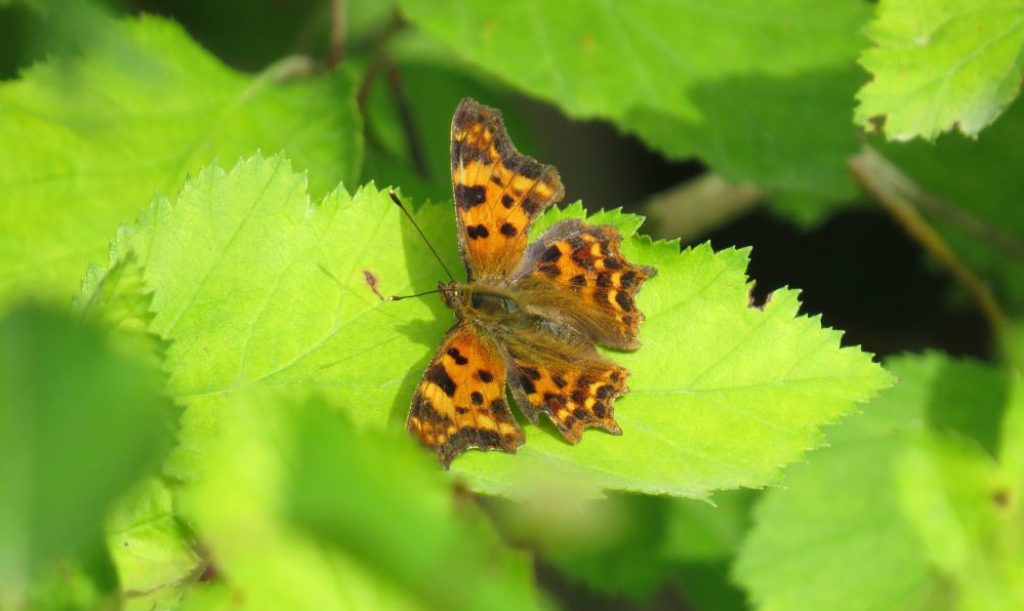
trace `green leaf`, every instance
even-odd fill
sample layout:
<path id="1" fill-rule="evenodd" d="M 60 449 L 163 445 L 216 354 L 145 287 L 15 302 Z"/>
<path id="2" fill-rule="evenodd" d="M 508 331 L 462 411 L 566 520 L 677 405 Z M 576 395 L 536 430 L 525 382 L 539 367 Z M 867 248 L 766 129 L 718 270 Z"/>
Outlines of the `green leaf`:
<path id="1" fill-rule="evenodd" d="M 555 567 L 562 575 L 594 592 L 637 600 L 649 599 L 655 592 L 692 571 L 711 571 L 721 569 L 720 581 L 725 581 L 725 566 L 734 556 L 749 522 L 748 515 L 754 492 L 749 490 L 720 491 L 713 496 L 714 504 L 705 500 L 629 494 L 613 494 L 584 503 L 571 502 L 554 481 L 548 490 L 523 502 L 489 497 L 485 502 L 489 514 L 507 540 L 536 551 L 545 564 Z"/>
<path id="2" fill-rule="evenodd" d="M 1007 540 L 1007 536 L 1020 528 L 1007 520 L 1006 502 L 998 500 L 1007 488 L 996 462 L 970 440 L 928 434 L 910 443 L 896 464 L 895 469 L 900 506 L 924 546 L 924 555 L 954 589 L 958 609 L 983 611 L 1019 609 L 1024 602 L 1024 572 L 1021 565 L 1020 540 Z"/>
<path id="3" fill-rule="evenodd" d="M 1006 497 L 1004 480 L 994 462 L 972 438 L 934 429 L 935 415 L 954 407 L 944 390 L 954 384 L 964 388 L 955 400 L 981 413 L 1000 410 L 999 397 L 981 383 L 999 379 L 995 371 L 987 381 L 977 374 L 982 365 L 933 354 L 892 359 L 887 365 L 902 381 L 867 408 L 867 414 L 849 419 L 829 431 L 830 447 L 816 453 L 813 463 L 793 467 L 787 474 L 787 490 L 769 490 L 755 511 L 755 525 L 742 548 L 735 574 L 760 608 L 859 610 L 876 609 L 1018 609 L 1021 587 L 1019 539 L 1012 534 L 1018 531 L 999 499 Z"/>
<path id="4" fill-rule="evenodd" d="M 319 609 L 538 609 L 532 587 L 532 573 L 524 558 L 501 545 L 470 506 L 458 506 L 456 495 L 439 471 L 395 430 L 386 434 L 359 434 L 345 416 L 321 400 L 283 400 L 264 394 L 236 396 L 224 406 L 224 427 L 205 478 L 182 492 L 182 508 L 201 532 L 215 564 L 246 609 L 314 608 Z"/>
<path id="5" fill-rule="evenodd" d="M 49 566 L 57 558 L 78 552 L 88 555 L 96 551 L 106 509 L 116 497 L 148 469 L 154 467 L 169 447 L 172 433 L 169 404 L 157 394 L 157 377 L 152 370 L 124 357 L 110 347 L 101 332 L 44 309 L 29 306 L 14 311 L 0 323 L 0 491 L 0 541 L 0 592 L 17 600 L 27 577 Z"/>
<path id="6" fill-rule="evenodd" d="M 1014 374 L 1010 383 L 1010 390 L 1007 406 L 1001 428 L 1002 439 L 999 454 L 999 461 L 1006 471 L 1011 484 L 1016 492 L 1024 491 L 1024 380 L 1020 374 Z"/>
<path id="7" fill-rule="evenodd" d="M 179 611 L 235 611 L 242 606 L 236 598 L 230 587 L 221 581 L 205 581 L 192 584 L 186 589 L 183 598 L 179 607 Z"/>
<path id="8" fill-rule="evenodd" d="M 608 596 L 615 595 L 638 601 L 648 599 L 659 588 L 665 585 L 677 564 L 664 553 L 668 514 L 675 499 L 645 495 L 613 495 L 584 504 L 566 503 L 566 498 L 553 485 L 546 495 L 538 495 L 527 503 L 508 501 L 506 505 L 496 504 L 491 513 L 501 527 L 506 538 L 536 550 L 545 563 L 554 567 L 567 579 L 585 585 L 588 590 Z"/>
<path id="9" fill-rule="evenodd" d="M 107 241 L 119 223 L 133 218 L 157 191 L 176 192 L 185 177 L 217 158 L 229 164 L 260 149 L 271 153 L 285 147 L 299 168 L 312 170 L 312 191 L 321 195 L 342 180 L 354 180 L 360 168 L 361 129 L 355 106 L 355 86 L 344 72 L 315 80 L 283 81 L 304 66 L 295 57 L 254 78 L 228 69 L 190 39 L 180 26 L 154 17 L 112 25 L 108 35 L 96 38 L 79 58 L 56 58 L 25 71 L 20 80 L 0 85 L 0 228 L 0 307 L 17 295 L 30 293 L 62 302 L 73 294 L 86 262 L 105 262 Z"/>
<path id="10" fill-rule="evenodd" d="M 542 609 L 533 586 L 532 567 L 524 555 L 509 550 L 474 506 L 458 504 L 458 496 L 430 459 L 411 446 L 397 430 L 385 435 L 359 435 L 348 420 L 322 407 L 301 411 L 296 423 L 298 441 L 290 473 L 289 512 L 296 522 L 389 578 L 405 592 L 414 592 L 432 609 Z M 332 465 L 348 465 L 342 472 Z"/>
<path id="11" fill-rule="evenodd" d="M 604 3 L 593 0 L 575 0 L 553 4 L 536 1 L 496 3 L 483 0 L 401 0 L 402 8 L 411 21 L 455 50 L 463 59 L 511 84 L 523 92 L 554 104 L 571 117 L 608 119 L 674 159 L 699 155 L 726 178 L 831 196 L 847 196 L 853 192 L 844 159 L 857 150 L 849 119 L 858 79 L 852 62 L 862 43 L 857 33 L 870 14 L 862 2 L 833 2 L 824 6 L 812 0 L 724 0 L 713 5 L 645 0 L 627 3 Z"/>
<path id="12" fill-rule="evenodd" d="M 66 559 L 33 580 L 29 587 L 23 608 L 35 611 L 91 611 L 116 608 L 117 601 L 116 582 L 110 585 L 104 577 L 98 577 L 94 571 L 90 571 L 90 562 L 74 559 Z M 0 596 L 0 602 L 9 604 L 10 600 Z M 14 593 L 9 590 L 2 594 L 9 596 Z M 15 605 L 7 608 L 20 608 Z"/>
<path id="13" fill-rule="evenodd" d="M 870 129 L 874 118 L 884 116 L 884 129 L 888 139 L 907 140 L 918 136 L 928 140 L 957 127 L 966 135 L 975 135 L 994 120 L 1017 95 L 1020 87 L 1022 62 L 1021 52 L 1024 45 L 1024 7 L 1019 2 L 999 0 L 882 0 L 866 33 L 876 45 L 862 53 L 860 62 L 874 77 L 858 94 L 859 103 L 854 120 Z"/>
<path id="14" fill-rule="evenodd" d="M 1024 175 L 1016 170 L 1024 161 L 1024 152 L 1018 144 L 1024 136 L 1024 102 L 1018 101 L 994 124 L 975 139 L 968 139 L 958 134 L 944 134 L 932 144 L 918 140 L 905 143 L 876 143 L 880 152 L 930 194 L 944 203 L 941 209 L 922 207 L 958 256 L 973 270 L 991 283 L 1001 306 L 1012 313 L 1024 312 L 1024 216 L 1020 212 L 1020 194 L 1024 188 Z"/>
<path id="15" fill-rule="evenodd" d="M 453 317 L 436 298 L 381 302 L 366 281 L 371 276 L 382 294 L 405 294 L 432 289 L 442 274 L 418 236 L 385 194 L 370 185 L 351 196 L 339 189 L 313 207 L 302 180 L 281 156 L 242 162 L 229 173 L 210 167 L 188 184 L 174 204 L 158 198 L 133 232 L 124 232 L 116 252 L 134 254 L 144 269 L 145 288 L 153 293 L 153 330 L 172 343 L 167 353 L 170 393 L 189 407 L 183 419 L 182 444 L 169 468 L 176 477 L 191 478 L 203 469 L 205 439 L 215 431 L 215 415 L 225 395 L 252 386 L 315 390 L 344 406 L 357 426 L 402 427 L 415 385 Z M 598 216 L 625 232 L 624 251 L 631 260 L 656 266 L 660 274 L 641 292 L 639 304 L 647 316 L 638 353 L 610 355 L 632 370 L 631 393 L 616 403 L 616 416 L 624 431 L 622 438 L 591 431 L 577 447 L 566 444 L 550 424 L 526 428 L 528 441 L 517 455 L 471 452 L 457 459 L 452 470 L 480 492 L 521 496 L 551 480 L 590 496 L 608 489 L 701 497 L 714 489 L 764 485 L 777 478 L 779 465 L 791 463 L 820 442 L 818 427 L 841 416 L 891 382 L 891 377 L 857 348 L 839 348 L 840 333 L 822 329 L 816 318 L 799 317 L 796 291 L 778 290 L 763 309 L 749 307 L 746 252 L 702 246 L 679 253 L 677 246 L 631 235 L 637 218 L 612 211 Z M 417 220 L 453 270 L 459 266 L 451 205 L 428 205 L 418 211 Z"/>
<path id="16" fill-rule="evenodd" d="M 119 500 L 108 518 L 106 528 L 107 543 L 117 571 L 126 610 L 175 607 L 182 595 L 182 585 L 197 574 L 201 561 L 193 546 L 191 534 L 174 513 L 172 492 L 165 483 L 154 477 L 143 481 L 129 494 Z"/>
<path id="17" fill-rule="evenodd" d="M 670 508 L 665 539 L 665 554 L 672 559 L 691 562 L 723 562 L 734 556 L 749 526 L 751 506 L 756 496 L 751 490 L 729 490 L 716 493 L 709 503 L 686 499 L 676 500 Z"/>
<path id="18" fill-rule="evenodd" d="M 776 292 L 763 310 L 748 307 L 747 253 L 731 249 L 714 253 L 707 244 L 679 253 L 673 243 L 654 244 L 634 236 L 622 246 L 628 259 L 657 267 L 660 275 L 647 284 L 638 302 L 647 317 L 640 337 L 646 345 L 636 353 L 611 355 L 631 370 L 630 395 L 616 403 L 616 417 L 624 432 L 622 438 L 591 434 L 579 446 L 568 446 L 556 434 L 532 435 L 516 457 L 468 454 L 453 465 L 453 471 L 463 473 L 477 489 L 511 494 L 544 476 L 609 489 L 699 497 L 714 489 L 763 486 L 777 478 L 777 466 L 797 460 L 806 449 L 820 444 L 819 426 L 835 419 L 891 382 L 890 376 L 857 349 L 839 349 L 839 333 L 821 329 L 817 319 L 798 317 L 797 292 L 785 289 Z"/>
<path id="19" fill-rule="evenodd" d="M 73 301 L 73 310 L 85 321 L 104 327 L 108 332 L 108 337 L 122 352 L 130 354 L 148 362 L 155 368 L 161 368 L 167 346 L 159 336 L 149 331 L 153 316 L 151 310 L 151 294 L 145 289 L 142 271 L 133 254 L 129 253 L 108 270 L 95 266 L 90 266 L 83 281 L 83 293 L 91 295 L 87 301 L 79 294 Z"/>
<path id="20" fill-rule="evenodd" d="M 676 571 L 676 584 L 690 608 L 704 611 L 749 611 L 752 607 L 743 592 L 730 578 L 730 565 L 723 562 L 710 564 L 694 563 L 685 565 Z"/>

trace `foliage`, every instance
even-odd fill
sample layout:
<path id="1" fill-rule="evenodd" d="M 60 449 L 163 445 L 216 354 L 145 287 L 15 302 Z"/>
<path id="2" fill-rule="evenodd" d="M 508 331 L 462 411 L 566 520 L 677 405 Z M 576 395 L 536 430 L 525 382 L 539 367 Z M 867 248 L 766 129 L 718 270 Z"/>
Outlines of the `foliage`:
<path id="1" fill-rule="evenodd" d="M 323 79 L 298 79 L 301 62 L 287 60 L 254 77 L 230 70 L 192 41 L 180 27 L 167 21 L 146 17 L 110 28 L 78 57 L 61 57 L 25 70 L 17 81 L 6 83 L 0 93 L 0 185 L 4 195 L 0 222 L 6 229 L 0 236 L 0 292 L 7 299 L 26 293 L 66 302 L 73 293 L 85 264 L 101 262 L 112 227 L 135 216 L 140 204 L 157 192 L 175 193 L 185 177 L 216 159 L 231 161 L 259 149 L 273 152 L 285 147 L 312 174 L 313 187 L 321 194 L 341 180 L 353 180 L 359 168 L 361 141 L 352 80 L 343 70 Z"/>
<path id="2" fill-rule="evenodd" d="M 995 455 L 989 453 L 965 427 L 943 426 L 950 414 L 970 408 L 973 426 L 985 415 L 1005 410 L 1006 418 L 1016 421 L 1020 407 L 1016 379 L 1007 382 L 999 372 L 979 364 L 933 354 L 891 360 L 889 365 L 902 383 L 873 405 L 871 412 L 837 427 L 829 437 L 832 446 L 817 453 L 819 460 L 789 470 L 789 489 L 768 491 L 755 514 L 756 524 L 741 551 L 736 575 L 764 608 L 897 609 L 1015 609 L 1024 602 L 1020 540 L 1012 535 L 1019 526 L 1019 509 L 1011 499 L 1019 499 L 1021 482 L 1009 457 L 1019 452 L 1020 443 L 1015 426 L 1005 427 Z M 960 386 L 976 390 L 958 397 L 945 389 Z M 1002 386 L 1004 394 L 984 392 Z"/>
<path id="3" fill-rule="evenodd" d="M 875 76 L 858 95 L 861 103 L 857 110 L 857 120 L 867 125 L 875 115 L 885 115 L 885 132 L 889 138 L 903 140 L 919 136 L 929 140 L 955 127 L 967 135 L 975 135 L 992 122 L 1017 96 L 1021 77 L 1022 48 L 1024 44 L 1024 8 L 1019 3 L 996 0 L 919 0 L 908 2 L 884 0 L 878 4 L 876 17 L 866 32 L 876 45 L 862 54 L 861 64 Z"/>
<path id="4" fill-rule="evenodd" d="M 1024 232 L 1019 165 L 1021 8 L 1013 2 L 809 0 L 632 3 L 435 1 L 274 3 L 84 3 L 65 13 L 56 2 L 0 2 L 0 48 L 19 69 L 0 79 L 0 537 L 0 609 L 538 609 L 606 607 L 724 609 L 1014 609 L 1023 607 L 1024 392 L 1021 387 Z M 628 259 L 659 270 L 637 297 L 645 318 L 638 352 L 604 352 L 630 370 L 629 391 L 614 404 L 622 437 L 591 431 L 569 446 L 547 420 L 533 426 L 516 413 L 528 441 L 516 454 L 468 451 L 445 471 L 403 431 L 411 394 L 453 317 L 436 295 L 388 302 L 379 296 L 430 292 L 445 273 L 387 191 L 394 186 L 445 265 L 462 278 L 452 209 L 447 138 L 452 109 L 467 94 L 501 109 L 521 151 L 559 165 L 568 193 L 626 171 L 627 161 L 560 131 L 558 113 L 611 126 L 667 160 L 699 159 L 705 172 L 751 189 L 783 223 L 840 223 L 850 204 L 882 206 L 956 284 L 920 309 L 976 308 L 992 330 L 973 344 L 986 362 L 930 351 L 915 357 L 894 337 L 884 368 L 857 344 L 873 336 L 836 330 L 830 312 L 808 312 L 797 289 L 781 284 L 756 291 L 751 270 L 766 260 L 742 241 L 686 244 L 644 236 L 643 216 L 592 197 L 551 210 L 538 220 L 533 235 L 565 217 L 618 227 Z M 849 283 L 848 269 L 868 265 L 874 236 L 862 235 L 829 280 Z M 546 153 L 571 144 L 572 157 L 616 160 L 592 177 Z"/>

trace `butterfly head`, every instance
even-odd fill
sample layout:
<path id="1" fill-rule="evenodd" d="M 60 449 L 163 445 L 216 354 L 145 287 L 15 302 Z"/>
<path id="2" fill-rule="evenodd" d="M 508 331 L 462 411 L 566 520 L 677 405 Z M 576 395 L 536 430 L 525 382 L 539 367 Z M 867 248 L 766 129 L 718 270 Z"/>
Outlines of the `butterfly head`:
<path id="1" fill-rule="evenodd" d="M 467 317 L 478 319 L 500 320 L 521 310 L 519 304 L 513 296 L 499 289 L 474 283 L 470 284 L 463 284 L 456 282 L 438 282 L 438 289 L 441 293 L 447 306 L 453 309 L 460 320 Z"/>
<path id="2" fill-rule="evenodd" d="M 463 305 L 466 293 L 464 285 L 454 281 L 450 282 L 438 281 L 438 290 L 441 294 L 446 305 L 455 311 L 456 315 L 461 319 L 463 315 L 464 307 Z"/>

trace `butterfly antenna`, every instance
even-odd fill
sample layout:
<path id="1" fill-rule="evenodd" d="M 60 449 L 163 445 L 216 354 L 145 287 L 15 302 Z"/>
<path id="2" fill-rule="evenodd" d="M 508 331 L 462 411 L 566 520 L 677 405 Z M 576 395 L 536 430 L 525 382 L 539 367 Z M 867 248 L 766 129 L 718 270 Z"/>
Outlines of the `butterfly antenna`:
<path id="1" fill-rule="evenodd" d="M 393 189 L 390 189 L 389 194 L 394 203 L 399 207 L 412 224 L 449 277 L 452 282 L 456 282 L 454 277 L 430 242 L 412 216 L 403 204 Z M 413 297 L 438 292 L 440 292 L 436 290 L 416 295 L 411 295 L 406 297 Z M 391 300 L 395 300 L 393 297 Z"/>
<path id="2" fill-rule="evenodd" d="M 407 295 L 392 295 L 382 299 L 388 301 L 397 301 L 412 298 L 420 297 L 425 295 L 434 294 L 442 291 L 439 289 L 432 290 L 415 294 Z"/>

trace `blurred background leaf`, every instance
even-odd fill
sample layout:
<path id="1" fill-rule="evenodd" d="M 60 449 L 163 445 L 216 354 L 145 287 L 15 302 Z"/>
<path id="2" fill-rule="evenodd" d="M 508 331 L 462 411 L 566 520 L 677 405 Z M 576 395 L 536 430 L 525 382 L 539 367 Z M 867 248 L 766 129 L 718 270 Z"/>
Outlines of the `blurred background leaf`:
<path id="1" fill-rule="evenodd" d="M 1007 515 L 1006 499 L 1019 493 L 1016 487 L 1009 488 L 993 457 L 969 433 L 987 429 L 994 413 L 998 420 L 1005 407 L 1005 393 L 991 393 L 992 387 L 1007 387 L 1006 374 L 969 361 L 958 361 L 939 354 L 889 359 L 888 365 L 902 380 L 861 416 L 848 419 L 829 432 L 831 447 L 816 453 L 814 462 L 789 469 L 787 489 L 769 490 L 755 509 L 755 525 L 741 551 L 735 574 L 761 608 L 818 609 L 1013 609 L 1020 604 L 1021 581 L 1018 516 Z M 973 414 L 977 422 L 949 429 L 947 413 Z M 942 391 L 948 384 L 965 389 L 954 396 Z"/>
<path id="2" fill-rule="evenodd" d="M 10 312 L 0 324 L 0 487 L 5 492 L 0 499 L 0 577 L 5 606 L 23 604 L 28 580 L 49 570 L 59 558 L 81 554 L 85 559 L 102 555 L 103 520 L 108 507 L 131 483 L 156 466 L 171 445 L 174 428 L 169 402 L 158 394 L 160 378 L 155 372 L 109 348 L 102 332 L 75 322 L 69 315 L 34 306 L 24 306 Z M 109 559 L 99 561 L 109 567 Z"/>
<path id="3" fill-rule="evenodd" d="M 243 593 L 242 609 L 300 608 L 312 605 L 319 609 L 547 609 L 535 588 L 527 557 L 507 549 L 469 501 L 459 496 L 433 464 L 398 432 L 359 433 L 338 408 L 320 400 L 280 399 L 264 394 L 235 397 L 223 407 L 224 434 L 218 439 L 206 477 L 183 496 L 185 512 L 203 532 L 213 562 L 231 588 Z"/>
<path id="4" fill-rule="evenodd" d="M 991 282 L 1002 306 L 1013 315 L 1024 313 L 1024 215 L 1020 211 L 1020 193 L 1024 192 L 1024 175 L 1014 169 L 1024 162 L 1018 144 L 1024 136 L 1024 104 L 1015 103 L 994 124 L 975 139 L 967 139 L 958 134 L 940 136 L 933 145 L 919 141 L 907 143 L 882 143 L 880 138 L 873 140 L 880 152 L 925 191 L 927 196 L 919 202 L 922 211 L 937 228 L 955 251 L 969 266 Z M 957 301 L 964 302 L 962 294 Z"/>
<path id="5" fill-rule="evenodd" d="M 639 136 L 671 158 L 699 155 L 730 179 L 746 180 L 832 196 L 852 193 L 842 160 L 856 148 L 849 119 L 857 79 L 851 63 L 860 44 L 855 31 L 867 20 L 866 6 L 856 2 L 832 3 L 826 8 L 800 0 L 778 0 L 770 3 L 733 0 L 702 6 L 643 1 L 620 6 L 583 0 L 549 5 L 543 3 L 435 2 L 404 0 L 401 7 L 414 23 L 455 49 L 461 57 L 509 82 L 530 95 L 557 105 L 571 117 L 602 117 Z M 792 18 L 813 9 L 814 20 Z"/>
<path id="6" fill-rule="evenodd" d="M 353 81 L 343 69 L 326 78 L 309 79 L 311 66 L 300 58 L 287 58 L 255 78 L 232 71 L 192 41 L 178 25 L 151 16 L 136 20 L 103 24 L 103 36 L 89 38 L 81 56 L 59 56 L 22 72 L 18 80 L 0 84 L 0 209 L 0 306 L 23 294 L 61 302 L 70 298 L 87 262 L 102 262 L 112 226 L 131 220 L 155 192 L 175 192 L 186 176 L 217 158 L 229 163 L 260 148 L 271 153 L 284 148 L 311 171 L 311 190 L 321 195 L 342 180 L 353 181 L 359 172 L 362 142 Z"/>

